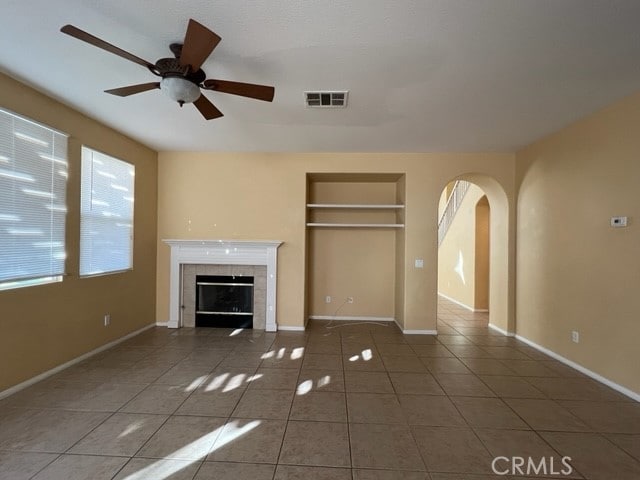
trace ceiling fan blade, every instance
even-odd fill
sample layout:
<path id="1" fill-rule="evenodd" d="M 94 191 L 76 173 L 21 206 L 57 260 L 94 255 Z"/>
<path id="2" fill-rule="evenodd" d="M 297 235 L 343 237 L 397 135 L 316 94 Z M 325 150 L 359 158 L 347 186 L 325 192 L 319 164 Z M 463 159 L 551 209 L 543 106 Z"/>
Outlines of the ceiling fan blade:
<path id="1" fill-rule="evenodd" d="M 222 112 L 220 112 L 202 93 L 201 96 L 195 101 L 193 103 L 203 116 L 207 120 L 218 118 L 223 116 Z"/>
<path id="2" fill-rule="evenodd" d="M 189 66 L 193 72 L 198 71 L 201 66 L 221 40 L 221 38 L 204 26 L 190 18 L 180 58 L 180 64 L 184 67 Z"/>
<path id="3" fill-rule="evenodd" d="M 145 67 L 153 69 L 155 66 L 149 62 L 119 48 L 72 25 L 66 25 L 61 28 L 61 32 L 69 35 L 83 41 L 109 52 L 124 58 Z"/>
<path id="4" fill-rule="evenodd" d="M 229 81 L 210 79 L 204 82 L 204 88 L 215 91 L 247 97 L 270 102 L 274 99 L 275 87 Z"/>
<path id="5" fill-rule="evenodd" d="M 105 90 L 105 94 L 106 93 L 123 97 L 151 90 L 160 88 L 160 82 L 152 82 L 150 83 L 140 84 L 123 87 L 107 90 Z"/>

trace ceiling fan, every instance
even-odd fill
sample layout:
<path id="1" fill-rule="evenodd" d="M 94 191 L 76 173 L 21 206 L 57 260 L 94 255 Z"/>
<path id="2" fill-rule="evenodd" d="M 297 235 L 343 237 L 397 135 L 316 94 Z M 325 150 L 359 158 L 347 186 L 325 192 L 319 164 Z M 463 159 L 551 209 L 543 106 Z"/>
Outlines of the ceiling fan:
<path id="1" fill-rule="evenodd" d="M 160 78 L 160 82 L 153 82 L 106 90 L 106 93 L 123 97 L 152 90 L 159 89 L 181 106 L 185 103 L 193 103 L 206 120 L 224 116 L 203 94 L 200 89 L 222 92 L 271 102 L 274 96 L 274 87 L 214 79 L 206 79 L 206 74 L 200 67 L 213 51 L 222 38 L 195 20 L 190 19 L 183 44 L 173 43 L 169 47 L 175 58 L 161 58 L 153 64 L 119 48 L 72 25 L 66 25 L 61 28 L 62 32 L 83 41 L 145 67 L 152 73 Z"/>

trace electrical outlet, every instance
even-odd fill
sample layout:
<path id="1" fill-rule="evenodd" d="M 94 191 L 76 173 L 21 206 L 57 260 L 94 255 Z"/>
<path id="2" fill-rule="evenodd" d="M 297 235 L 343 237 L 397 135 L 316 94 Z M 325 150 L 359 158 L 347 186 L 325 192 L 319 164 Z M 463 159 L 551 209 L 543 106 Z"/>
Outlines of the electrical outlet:
<path id="1" fill-rule="evenodd" d="M 106 327 L 110 325 L 111 321 L 111 315 L 109 314 L 105 314 L 104 317 L 104 326 Z"/>
<path id="2" fill-rule="evenodd" d="M 325 303 L 329 304 L 330 303 L 332 302 L 332 297 L 328 295 L 326 296 L 325 297 Z"/>
<path id="3" fill-rule="evenodd" d="M 354 298 L 352 297 L 347 297 L 347 303 L 349 304 L 353 304 L 354 302 Z"/>
<path id="4" fill-rule="evenodd" d="M 574 343 L 579 343 L 579 332 L 577 331 L 572 331 L 571 334 L 571 338 Z"/>

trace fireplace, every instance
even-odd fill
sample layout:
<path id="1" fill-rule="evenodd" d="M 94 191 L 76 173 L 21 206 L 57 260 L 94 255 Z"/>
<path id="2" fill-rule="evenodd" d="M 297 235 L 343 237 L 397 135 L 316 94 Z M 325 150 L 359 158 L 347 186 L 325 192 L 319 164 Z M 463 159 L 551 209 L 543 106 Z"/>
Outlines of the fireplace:
<path id="1" fill-rule="evenodd" d="M 162 240 L 171 247 L 170 257 L 169 320 L 166 325 L 170 328 L 195 327 L 195 317 L 196 275 L 224 275 L 254 277 L 253 328 L 273 332 L 278 330 L 276 319 L 277 251 L 282 242 L 265 240 Z"/>
<path id="2" fill-rule="evenodd" d="M 254 284 L 254 277 L 250 276 L 220 275 L 197 275 L 195 293 L 195 327 L 241 328 L 253 328 Z"/>

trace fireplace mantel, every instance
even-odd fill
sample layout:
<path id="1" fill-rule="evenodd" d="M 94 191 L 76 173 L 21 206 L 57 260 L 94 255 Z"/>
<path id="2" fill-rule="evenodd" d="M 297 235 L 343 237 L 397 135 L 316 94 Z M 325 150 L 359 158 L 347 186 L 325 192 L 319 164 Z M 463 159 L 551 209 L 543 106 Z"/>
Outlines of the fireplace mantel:
<path id="1" fill-rule="evenodd" d="M 255 265 L 265 265 L 267 269 L 266 316 L 265 330 L 272 332 L 277 330 L 276 317 L 277 256 L 277 250 L 282 241 L 254 240 L 250 241 L 213 239 L 205 240 L 189 240 L 167 239 L 162 241 L 171 246 L 170 273 L 170 318 L 168 324 L 168 328 L 178 328 L 182 326 L 181 305 L 181 278 L 182 264 Z"/>

